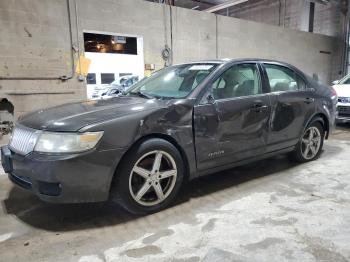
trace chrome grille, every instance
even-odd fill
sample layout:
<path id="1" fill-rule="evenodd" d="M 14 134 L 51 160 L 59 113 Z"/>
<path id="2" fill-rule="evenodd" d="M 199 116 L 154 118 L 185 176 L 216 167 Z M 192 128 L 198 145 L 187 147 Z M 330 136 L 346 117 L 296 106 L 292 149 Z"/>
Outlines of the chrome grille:
<path id="1" fill-rule="evenodd" d="M 349 116 L 350 114 L 350 106 L 337 106 L 338 114 L 340 116 Z"/>
<path id="2" fill-rule="evenodd" d="M 17 125 L 14 130 L 9 144 L 10 149 L 19 154 L 24 155 L 25 155 L 33 151 L 39 135 L 39 131 L 37 130 Z"/>

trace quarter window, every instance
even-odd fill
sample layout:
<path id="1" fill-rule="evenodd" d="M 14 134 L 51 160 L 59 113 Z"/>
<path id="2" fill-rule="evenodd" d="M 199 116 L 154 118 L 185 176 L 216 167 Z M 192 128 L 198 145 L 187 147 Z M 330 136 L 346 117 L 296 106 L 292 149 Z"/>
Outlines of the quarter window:
<path id="1" fill-rule="evenodd" d="M 259 77 L 259 73 L 256 64 L 242 64 L 240 65 L 235 65 L 223 73 L 212 85 L 212 89 L 213 95 L 215 100 L 223 99 L 261 94 L 262 92 Z"/>
<path id="2" fill-rule="evenodd" d="M 298 90 L 305 89 L 305 82 L 300 78 L 302 77 L 297 76 L 294 71 L 286 67 L 275 65 L 265 64 L 265 67 L 269 82 L 270 86 L 271 92 L 290 91 L 294 91 Z"/>
<path id="3" fill-rule="evenodd" d="M 307 88 L 305 81 L 298 75 L 295 76 L 297 76 L 297 80 L 298 88 L 299 90 L 303 90 Z"/>

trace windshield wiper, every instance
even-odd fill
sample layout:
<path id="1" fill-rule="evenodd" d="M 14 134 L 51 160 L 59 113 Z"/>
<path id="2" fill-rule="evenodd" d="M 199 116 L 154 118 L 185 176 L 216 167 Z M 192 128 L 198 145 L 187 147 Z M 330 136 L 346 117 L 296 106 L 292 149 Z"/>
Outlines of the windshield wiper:
<path id="1" fill-rule="evenodd" d="M 128 94 L 135 94 L 141 97 L 148 99 L 153 99 L 154 97 L 148 94 L 141 91 L 136 91 L 138 92 L 131 92 Z"/>

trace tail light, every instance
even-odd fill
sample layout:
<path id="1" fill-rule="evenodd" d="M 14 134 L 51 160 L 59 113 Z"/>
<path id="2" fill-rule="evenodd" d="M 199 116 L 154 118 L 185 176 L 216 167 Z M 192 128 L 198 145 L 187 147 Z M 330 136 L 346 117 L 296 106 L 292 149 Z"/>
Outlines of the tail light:
<path id="1" fill-rule="evenodd" d="M 333 99 L 337 99 L 337 94 L 336 90 L 332 87 L 330 87 L 331 91 L 331 98 Z"/>

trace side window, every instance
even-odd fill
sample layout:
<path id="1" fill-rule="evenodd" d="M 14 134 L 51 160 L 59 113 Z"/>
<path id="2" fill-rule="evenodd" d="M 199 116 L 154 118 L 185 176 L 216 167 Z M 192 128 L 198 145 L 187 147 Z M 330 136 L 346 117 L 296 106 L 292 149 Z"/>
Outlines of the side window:
<path id="1" fill-rule="evenodd" d="M 270 84 L 271 92 L 290 91 L 294 91 L 298 90 L 305 89 L 305 82 L 300 78 L 302 77 L 297 76 L 294 71 L 286 67 L 275 65 L 265 64 L 265 67 L 268 78 Z"/>
<path id="2" fill-rule="evenodd" d="M 212 85 L 212 90 L 214 99 L 224 99 L 238 97 L 260 94 L 262 93 L 260 82 L 258 67 L 254 64 L 241 64 L 239 65 L 235 65 L 230 68 L 223 73 Z"/>

